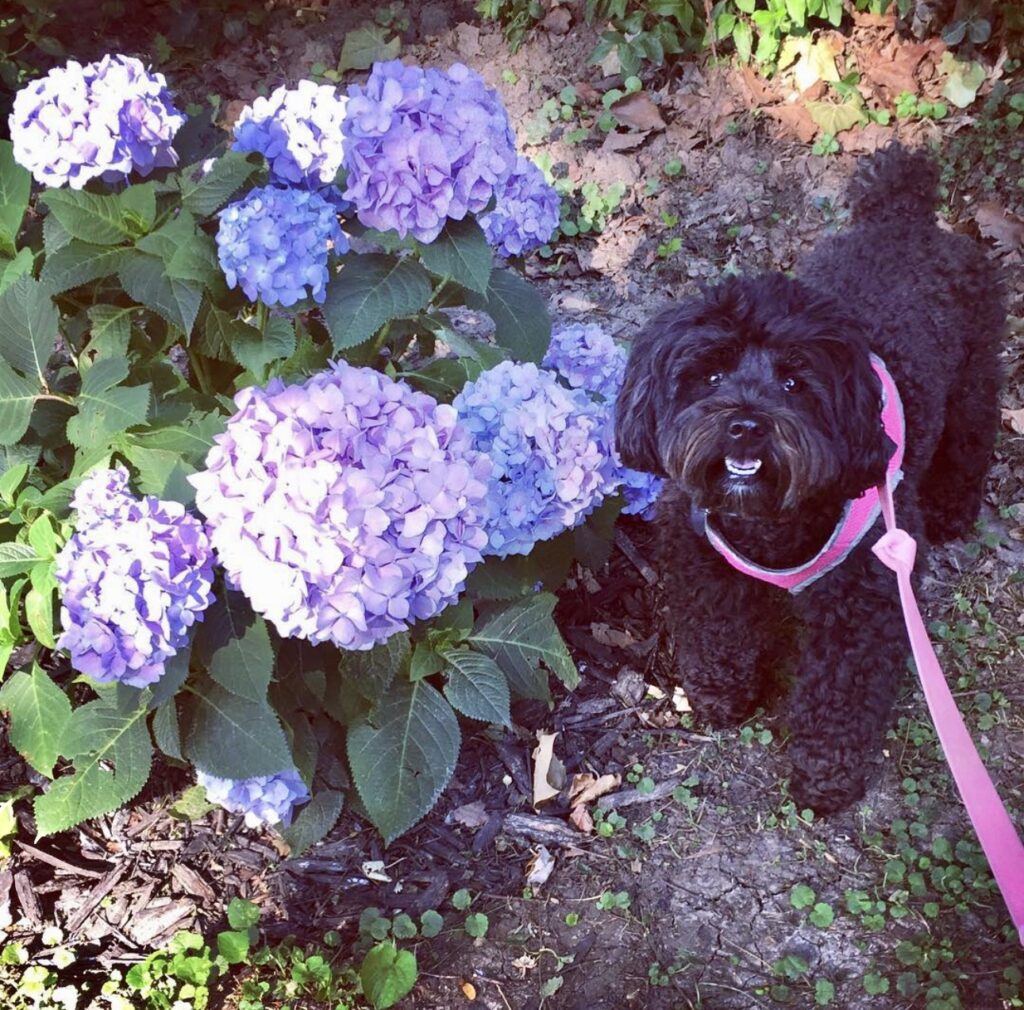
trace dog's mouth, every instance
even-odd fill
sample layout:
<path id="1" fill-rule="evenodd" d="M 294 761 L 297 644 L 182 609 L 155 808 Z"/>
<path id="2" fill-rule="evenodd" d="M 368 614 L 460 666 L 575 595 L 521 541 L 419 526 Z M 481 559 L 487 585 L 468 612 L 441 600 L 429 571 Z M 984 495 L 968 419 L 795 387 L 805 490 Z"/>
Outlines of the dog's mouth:
<path id="1" fill-rule="evenodd" d="M 725 459 L 725 471 L 728 478 L 732 481 L 747 482 L 753 479 L 762 467 L 762 460 L 758 458 L 740 458 L 728 456 Z"/>

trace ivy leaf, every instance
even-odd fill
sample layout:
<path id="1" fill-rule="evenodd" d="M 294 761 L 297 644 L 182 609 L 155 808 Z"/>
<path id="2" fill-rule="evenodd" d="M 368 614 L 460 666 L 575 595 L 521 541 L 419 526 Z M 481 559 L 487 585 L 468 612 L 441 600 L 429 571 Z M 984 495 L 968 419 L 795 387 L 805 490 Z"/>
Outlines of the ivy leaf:
<path id="1" fill-rule="evenodd" d="M 522 694 L 526 685 L 534 689 L 524 696 L 548 699 L 545 676 L 543 694 L 536 690 L 537 674 L 542 665 L 553 672 L 568 688 L 573 689 L 579 682 L 578 672 L 552 616 L 557 597 L 549 593 L 540 593 L 530 598 L 513 602 L 492 613 L 466 640 L 493 659 L 507 676 L 513 689 Z"/>
<path id="2" fill-rule="evenodd" d="M 486 294 L 493 264 L 493 252 L 480 225 L 470 216 L 460 221 L 449 220 L 440 234 L 433 242 L 420 246 L 420 261 L 435 276 L 449 278 L 459 284 L 482 295 Z"/>
<path id="3" fill-rule="evenodd" d="M 29 202 L 31 179 L 30 173 L 15 162 L 13 155 L 13 146 L 10 140 L 0 140 L 0 255 L 15 257 L 16 239 Z"/>
<path id="4" fill-rule="evenodd" d="M 66 695 L 38 665 L 34 663 L 31 674 L 20 671 L 15 673 L 0 690 L 0 710 L 8 712 L 10 717 L 10 744 L 40 773 L 52 779 L 54 765 L 61 751 L 64 735 L 71 716 L 71 705 Z"/>
<path id="5" fill-rule="evenodd" d="M 393 942 L 388 941 L 377 944 L 368 951 L 359 970 L 359 974 L 364 994 L 375 1010 L 386 1010 L 396 1004 L 412 990 L 418 975 L 417 959 L 411 951 L 397 948 Z"/>
<path id="6" fill-rule="evenodd" d="M 808 101 L 805 106 L 811 118 L 823 133 L 828 133 L 834 135 L 851 128 L 859 123 L 866 121 L 866 116 L 861 101 L 856 100 L 840 104 L 835 104 L 826 102 Z"/>
<path id="7" fill-rule="evenodd" d="M 491 272 L 486 292 L 481 294 L 471 290 L 466 290 L 466 303 L 469 307 L 487 313 L 495 323 L 495 342 L 510 351 L 517 360 L 534 362 L 539 364 L 548 348 L 551 332 L 551 322 L 544 300 L 534 287 L 515 272 L 505 269 L 496 269 Z"/>
<path id="8" fill-rule="evenodd" d="M 62 737 L 60 748 L 62 754 L 74 762 L 75 773 L 57 778 L 45 794 L 35 798 L 34 810 L 38 833 L 43 836 L 67 829 L 85 820 L 113 811 L 135 797 L 146 783 L 151 769 L 152 747 L 146 724 L 147 710 L 144 705 L 125 712 L 121 707 L 112 695 L 89 703 L 74 711 Z"/>
<path id="9" fill-rule="evenodd" d="M 224 590 L 207 611 L 196 635 L 195 646 L 196 653 L 205 665 L 211 678 L 232 693 L 257 703 L 265 702 L 274 664 L 274 656 L 266 623 L 254 613 L 243 593 Z"/>
<path id="10" fill-rule="evenodd" d="M 203 172 L 203 163 L 192 165 L 181 172 L 179 184 L 184 208 L 201 218 L 208 217 L 223 206 L 234 193 L 238 191 L 256 170 L 256 166 L 243 153 L 229 151 L 215 161 L 208 172 Z"/>
<path id="11" fill-rule="evenodd" d="M 386 845 L 409 829 L 431 809 L 453 773 L 460 748 L 460 733 L 455 715 L 441 694 L 426 681 L 401 681 L 394 685 L 367 718 L 352 724 L 347 733 L 347 750 L 354 781 L 368 816 L 384 837 Z"/>
<path id="12" fill-rule="evenodd" d="M 325 789 L 315 793 L 311 801 L 302 808 L 291 825 L 281 833 L 289 846 L 292 856 L 297 856 L 325 837 L 333 827 L 341 813 L 344 797 L 343 792 Z"/>
<path id="13" fill-rule="evenodd" d="M 150 403 L 150 384 L 130 387 L 117 385 L 129 375 L 127 360 L 110 358 L 95 362 L 82 378 L 81 390 L 76 400 L 78 414 L 67 422 L 67 434 L 70 441 L 78 448 L 91 448 L 107 444 L 113 436 L 146 421 Z"/>
<path id="14" fill-rule="evenodd" d="M 39 200 L 46 204 L 68 234 L 72 237 L 92 244 L 108 246 L 122 243 L 135 237 L 133 230 L 119 196 L 93 193 L 69 189 L 49 189 L 40 194 Z"/>
<path id="15" fill-rule="evenodd" d="M 58 294 L 95 280 L 115 274 L 120 268 L 124 255 L 123 248 L 97 245 L 72 239 L 67 245 L 47 256 L 39 279 L 51 294 Z"/>
<path id="16" fill-rule="evenodd" d="M 33 407 L 39 394 L 39 387 L 16 373 L 0 357 L 0 445 L 12 446 L 19 442 L 29 427 Z"/>
<path id="17" fill-rule="evenodd" d="M 18 277 L 0 296 L 0 353 L 13 368 L 45 386 L 45 366 L 55 346 L 58 335 L 58 312 L 46 288 L 30 276 Z"/>
<path id="18" fill-rule="evenodd" d="M 202 298 L 202 286 L 194 281 L 177 280 L 166 276 L 166 268 L 161 258 L 136 251 L 129 251 L 119 271 L 119 275 L 123 288 L 133 300 L 151 309 L 167 321 L 189 335 L 195 322 Z"/>
<path id="19" fill-rule="evenodd" d="M 336 352 L 359 345 L 375 333 L 386 323 L 398 318 L 416 313 L 428 303 L 431 292 L 429 276 L 421 265 L 411 260 L 398 260 L 378 253 L 347 258 L 341 270 L 330 282 L 322 312 Z"/>
<path id="20" fill-rule="evenodd" d="M 505 675 L 493 659 L 481 653 L 466 649 L 445 649 L 439 653 L 449 667 L 448 681 L 444 688 L 444 694 L 454 708 L 469 718 L 511 727 L 509 686 Z"/>

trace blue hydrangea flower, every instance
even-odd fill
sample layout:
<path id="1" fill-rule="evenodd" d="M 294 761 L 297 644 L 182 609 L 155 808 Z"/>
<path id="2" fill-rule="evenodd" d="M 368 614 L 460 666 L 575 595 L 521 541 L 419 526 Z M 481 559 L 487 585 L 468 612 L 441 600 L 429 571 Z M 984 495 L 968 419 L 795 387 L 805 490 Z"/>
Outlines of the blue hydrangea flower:
<path id="1" fill-rule="evenodd" d="M 405 66 L 398 60 L 375 64 L 365 86 L 351 85 L 344 124 L 347 182 L 346 198 L 354 203 L 359 220 L 365 225 L 382 231 L 395 230 L 403 237 L 410 233 L 422 242 L 430 242 L 440 233 L 447 219 L 461 220 L 469 213 L 481 213 L 516 165 L 514 138 L 506 112 L 496 92 L 486 86 L 478 74 L 457 63 L 446 72 Z"/>
<path id="2" fill-rule="evenodd" d="M 543 361 L 544 367 L 556 370 L 570 386 L 600 396 L 613 416 L 615 401 L 624 379 L 627 356 L 627 352 L 596 324 L 569 324 L 553 330 L 550 347 Z M 663 480 L 651 474 L 627 468 L 618 461 L 618 476 L 625 502 L 623 512 L 627 514 L 637 514 L 646 519 L 653 518 L 655 502 L 663 487 Z"/>
<path id="3" fill-rule="evenodd" d="M 16 94 L 8 123 L 16 161 L 29 170 L 39 183 L 52 187 L 67 185 L 80 190 L 90 179 L 123 180 L 133 169 L 144 176 L 157 167 L 172 167 L 178 162 L 171 142 L 185 120 L 170 98 L 163 74 L 147 72 L 140 60 L 120 55 L 106 55 L 102 60 L 84 66 L 73 60 L 25 86 Z"/>
<path id="4" fill-rule="evenodd" d="M 501 556 L 529 553 L 535 542 L 548 539 L 581 522 L 616 486 L 615 464 L 610 445 L 609 411 L 582 391 L 565 388 L 554 373 L 530 364 L 503 362 L 467 384 L 453 402 L 461 422 L 471 431 L 476 447 L 489 455 L 494 466 L 489 492 L 488 544 L 485 553 Z"/>
<path id="5" fill-rule="evenodd" d="M 218 258 L 229 287 L 240 286 L 250 300 L 260 299 L 267 305 L 291 306 L 309 295 L 322 304 L 326 297 L 329 252 L 342 255 L 348 250 L 348 242 L 337 219 L 337 210 L 321 193 L 300 189 L 265 187 L 253 189 L 241 200 L 231 204 L 220 212 L 217 236 Z"/>
<path id="6" fill-rule="evenodd" d="M 282 636 L 334 643 L 345 649 L 368 649 L 418 620 L 430 618 L 456 600 L 487 539 L 483 526 L 490 460 L 472 447 L 470 433 L 457 423 L 455 410 L 376 371 L 339 361 L 299 386 L 274 380 L 265 388 L 247 388 L 234 397 L 238 409 L 207 458 L 205 471 L 190 478 L 230 585 L 241 590 Z"/>
<path id="7" fill-rule="evenodd" d="M 265 826 L 276 826 L 287 827 L 291 822 L 294 807 L 311 799 L 308 789 L 296 770 L 290 769 L 268 776 L 262 776 L 239 780 L 231 780 L 216 777 L 196 768 L 196 783 L 205 789 L 208 801 L 236 814 L 243 814 L 246 826 L 253 829 Z"/>
<path id="8" fill-rule="evenodd" d="M 342 125 L 348 98 L 339 95 L 334 87 L 303 80 L 293 89 L 278 87 L 268 98 L 260 97 L 244 109 L 235 125 L 233 150 L 244 152 L 256 151 L 264 155 L 270 165 L 271 181 L 285 185 L 304 185 L 313 189 L 333 182 L 342 163 L 343 151 Z"/>
<path id="9" fill-rule="evenodd" d="M 542 171 L 525 157 L 519 155 L 514 171 L 497 190 L 495 208 L 479 219 L 489 242 L 505 257 L 523 255 L 547 243 L 558 227 L 560 219 L 560 198 L 557 192 L 546 180 Z"/>
<path id="10" fill-rule="evenodd" d="M 127 470 L 96 470 L 81 483 L 71 503 L 77 514 L 76 531 L 58 554 L 55 572 L 61 595 L 61 621 L 64 631 L 56 645 L 69 651 L 73 668 L 101 682 L 116 681 L 140 688 L 154 683 L 165 673 L 165 663 L 186 643 L 190 627 L 202 618 L 212 599 L 213 561 L 209 542 L 201 524 L 178 503 L 164 502 L 150 496 L 138 500 L 129 492 Z"/>

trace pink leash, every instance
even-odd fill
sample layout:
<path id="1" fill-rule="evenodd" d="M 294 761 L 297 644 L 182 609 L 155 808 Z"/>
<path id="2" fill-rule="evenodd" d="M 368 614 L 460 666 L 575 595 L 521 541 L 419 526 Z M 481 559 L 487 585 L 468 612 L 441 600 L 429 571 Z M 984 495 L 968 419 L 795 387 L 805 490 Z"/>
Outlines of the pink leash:
<path id="1" fill-rule="evenodd" d="M 958 789 L 1021 940 L 1024 945 L 1024 847 L 965 726 L 929 639 L 911 584 L 911 575 L 916 553 L 916 543 L 910 535 L 896 526 L 892 492 L 886 484 L 878 489 L 887 531 L 872 548 L 879 560 L 896 573 L 904 617 L 917 670 L 937 733 Z"/>

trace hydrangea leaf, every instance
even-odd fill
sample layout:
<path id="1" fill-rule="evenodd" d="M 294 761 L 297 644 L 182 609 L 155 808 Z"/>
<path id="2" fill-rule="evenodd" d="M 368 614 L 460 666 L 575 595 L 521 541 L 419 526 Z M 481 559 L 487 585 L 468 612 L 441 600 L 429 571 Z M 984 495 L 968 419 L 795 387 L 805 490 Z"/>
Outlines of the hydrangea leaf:
<path id="1" fill-rule="evenodd" d="M 391 940 L 377 944 L 367 952 L 359 971 L 363 991 L 372 1006 L 381 1010 L 394 1006 L 412 990 L 418 975 L 417 959 L 411 951 L 397 948 Z"/>
<path id="2" fill-rule="evenodd" d="M 119 247 L 103 246 L 72 239 L 67 245 L 47 256 L 39 278 L 51 294 L 58 294 L 86 283 L 118 273 L 124 256 L 124 250 Z"/>
<path id="3" fill-rule="evenodd" d="M 135 797 L 146 783 L 151 769 L 152 748 L 146 723 L 147 709 L 143 706 L 125 712 L 113 698 L 102 698 L 75 710 L 63 734 L 60 749 L 63 755 L 74 761 L 75 772 L 54 781 L 46 793 L 35 799 L 34 810 L 38 833 L 43 836 L 67 829 L 85 820 L 113 811 Z"/>
<path id="4" fill-rule="evenodd" d="M 13 446 L 23 437 L 28 428 L 34 404 L 39 393 L 39 387 L 16 373 L 0 357 L 0 445 Z"/>
<path id="5" fill-rule="evenodd" d="M 203 461 L 214 444 L 214 437 L 224 431 L 226 418 L 218 412 L 190 414 L 179 424 L 132 434 L 130 438 L 133 443 L 148 448 L 177 454 L 186 462 L 197 466 Z"/>
<path id="6" fill-rule="evenodd" d="M 43 384 L 46 364 L 55 346 L 58 335 L 58 312 L 45 286 L 28 275 L 19 278 L 0 295 L 0 352 L 12 368 Z"/>
<path id="7" fill-rule="evenodd" d="M 207 682 L 191 687 L 182 704 L 182 749 L 187 759 L 211 775 L 228 779 L 243 779 L 256 776 L 273 775 L 293 766 L 293 762 L 279 718 L 266 702 L 255 702 L 231 693 L 216 683 Z"/>
<path id="8" fill-rule="evenodd" d="M 131 333 L 132 316 L 138 310 L 134 307 L 125 307 L 100 304 L 89 307 L 88 313 L 92 326 L 88 348 L 96 360 L 107 358 L 122 358 L 126 355 Z"/>
<path id="9" fill-rule="evenodd" d="M 124 290 L 137 302 L 151 309 L 171 324 L 177 326 L 187 335 L 191 333 L 202 299 L 202 286 L 195 282 L 172 279 L 166 275 L 166 266 L 160 258 L 135 251 L 128 253 L 119 273 Z"/>
<path id="10" fill-rule="evenodd" d="M 184 208 L 201 217 L 208 217 L 218 210 L 234 195 L 256 170 L 256 165 L 243 154 L 229 151 L 212 163 L 208 171 L 204 172 L 202 163 L 188 167 L 180 174 L 180 189 Z"/>
<path id="11" fill-rule="evenodd" d="M 467 217 L 460 221 L 448 220 L 440 235 L 433 242 L 420 246 L 420 259 L 424 266 L 436 276 L 449 278 L 459 284 L 482 295 L 486 293 L 493 264 L 493 253 L 481 227 L 474 219 Z"/>
<path id="12" fill-rule="evenodd" d="M 0 578 L 7 578 L 11 576 L 26 573 L 43 559 L 34 548 L 27 544 L 15 543 L 1 543 L 0 548 Z"/>
<path id="13" fill-rule="evenodd" d="M 484 654 L 467 649 L 443 649 L 440 654 L 449 667 L 448 680 L 443 693 L 454 708 L 468 717 L 490 723 L 497 723 L 510 728 L 510 696 L 507 678 L 495 661 Z"/>
<path id="14" fill-rule="evenodd" d="M 394 681 L 396 676 L 406 676 L 411 660 L 412 649 L 408 634 L 403 632 L 391 636 L 384 642 L 369 650 L 356 651 L 344 650 L 340 653 L 338 673 L 344 691 L 354 691 L 371 703 L 377 703 Z"/>
<path id="15" fill-rule="evenodd" d="M 191 214 L 184 210 L 179 215 L 136 242 L 136 250 L 159 257 L 165 265 L 167 277 L 173 280 L 191 281 L 201 285 L 216 295 L 226 289 L 217 258 L 216 244 L 211 237 L 198 229 Z"/>
<path id="16" fill-rule="evenodd" d="M 10 285 L 20 277 L 30 274 L 34 265 L 34 259 L 32 251 L 28 248 L 23 248 L 11 259 L 0 259 L 0 294 L 7 290 Z"/>
<path id="17" fill-rule="evenodd" d="M 71 705 L 66 695 L 38 665 L 33 665 L 31 674 L 20 671 L 13 674 L 0 691 L 0 710 L 8 712 L 10 717 L 10 741 L 13 747 L 26 758 L 34 769 L 51 779 L 54 765 L 61 751 L 67 726 L 71 718 Z"/>
<path id="18" fill-rule="evenodd" d="M 176 760 L 185 761 L 181 751 L 180 730 L 175 700 L 172 698 L 154 710 L 152 722 L 152 732 L 156 745 L 163 754 Z"/>
<path id="19" fill-rule="evenodd" d="M 132 184 L 118 194 L 121 210 L 127 225 L 133 234 L 141 235 L 147 233 L 152 227 L 156 218 L 156 188 L 153 182 Z"/>
<path id="20" fill-rule="evenodd" d="M 275 361 L 288 358 L 295 353 L 296 347 L 295 326 L 290 320 L 275 317 L 268 320 L 263 334 L 253 327 L 246 326 L 244 330 L 237 335 L 231 346 L 235 360 L 260 380 L 264 378 L 268 366 Z"/>
<path id="21" fill-rule="evenodd" d="M 393 60 L 398 56 L 401 46 L 401 38 L 396 34 L 388 41 L 386 29 L 374 24 L 367 24 L 362 27 L 346 33 L 337 69 L 339 74 L 351 69 L 358 70 L 368 70 L 375 62 Z"/>
<path id="22" fill-rule="evenodd" d="M 487 558 L 471 572 L 467 581 L 467 590 L 473 598 L 485 600 L 509 600 L 530 594 L 538 583 L 548 590 L 556 590 L 565 579 L 574 559 L 574 531 L 570 530 L 544 543 L 543 549 L 537 549 L 526 555 L 513 555 L 503 558 L 491 556 Z"/>
<path id="23" fill-rule="evenodd" d="M 81 390 L 76 400 L 78 414 L 67 422 L 67 434 L 70 441 L 79 448 L 106 445 L 114 435 L 146 422 L 150 403 L 150 384 L 129 387 L 117 385 L 128 376 L 127 360 L 110 358 L 95 362 L 83 377 Z"/>
<path id="24" fill-rule="evenodd" d="M 466 639 L 469 643 L 494 659 L 506 675 L 514 691 L 521 693 L 521 685 L 536 685 L 536 674 L 542 665 L 551 671 L 571 690 L 579 683 L 579 674 L 552 616 L 557 599 L 552 593 L 540 593 L 530 598 L 513 602 L 493 613 Z M 536 692 L 526 697 L 541 697 Z"/>
<path id="25" fill-rule="evenodd" d="M 544 300 L 534 287 L 515 272 L 504 269 L 494 269 L 491 274 L 486 292 L 482 294 L 469 290 L 465 293 L 468 307 L 488 313 L 495 322 L 495 340 L 502 347 L 510 351 L 517 360 L 540 363 L 547 349 L 551 333 L 551 322 Z"/>
<path id="26" fill-rule="evenodd" d="M 323 313 L 336 352 L 359 345 L 369 338 L 387 322 L 417 312 L 427 304 L 432 293 L 428 274 L 418 263 L 378 254 L 370 254 L 346 259 L 342 271 L 329 282 Z"/>
<path id="27" fill-rule="evenodd" d="M 16 163 L 13 156 L 13 145 L 8 139 L 0 140 L 0 254 L 13 257 L 16 249 L 16 240 L 29 200 L 31 184 L 31 177 L 28 171 Z"/>
<path id="28" fill-rule="evenodd" d="M 260 339 L 259 329 L 245 322 L 234 318 L 228 312 L 212 307 L 206 312 L 197 336 L 196 345 L 200 353 L 221 361 L 232 362 L 236 360 L 234 351 L 236 346 L 246 340 L 256 341 Z"/>
<path id="29" fill-rule="evenodd" d="M 196 653 L 206 665 L 211 678 L 231 693 L 256 703 L 265 702 L 274 664 L 274 656 L 266 623 L 255 615 L 247 600 L 240 592 L 223 591 L 207 611 L 196 634 L 195 645 Z"/>
<path id="30" fill-rule="evenodd" d="M 293 822 L 282 834 L 290 849 L 292 857 L 299 855 L 324 838 L 331 830 L 339 817 L 343 806 L 344 794 L 336 790 L 325 789 L 317 792 L 312 799 L 298 814 Z"/>
<path id="31" fill-rule="evenodd" d="M 189 507 L 194 501 L 194 490 L 187 480 L 197 469 L 185 463 L 176 452 L 133 445 L 127 445 L 119 448 L 138 472 L 136 485 L 140 493 L 155 496 L 166 501 L 176 501 Z"/>
<path id="32" fill-rule="evenodd" d="M 59 249 L 64 247 L 72 240 L 72 236 L 54 214 L 48 214 L 43 221 L 43 244 L 46 255 L 51 255 Z"/>
<path id="33" fill-rule="evenodd" d="M 426 681 L 401 681 L 394 685 L 366 719 L 355 723 L 348 729 L 347 750 L 354 781 L 369 817 L 388 844 L 415 824 L 431 809 L 453 774 L 461 743 L 458 722 L 451 707 L 441 694 Z"/>
<path id="34" fill-rule="evenodd" d="M 72 237 L 96 245 L 117 245 L 135 237 L 134 230 L 119 196 L 89 193 L 83 190 L 61 189 L 51 189 L 43 192 L 39 198 Z"/>

